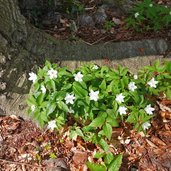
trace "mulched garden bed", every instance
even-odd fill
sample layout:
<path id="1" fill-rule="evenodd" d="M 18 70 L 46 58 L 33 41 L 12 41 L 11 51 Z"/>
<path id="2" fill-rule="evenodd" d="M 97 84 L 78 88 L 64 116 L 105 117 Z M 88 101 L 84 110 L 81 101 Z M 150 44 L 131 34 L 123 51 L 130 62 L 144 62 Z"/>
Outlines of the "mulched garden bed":
<path id="1" fill-rule="evenodd" d="M 101 150 L 99 146 L 95 146 L 94 144 L 85 142 L 79 136 L 76 141 L 68 139 L 67 133 L 68 127 L 66 126 L 58 135 L 55 131 L 51 132 L 45 128 L 46 129 L 40 129 L 34 122 L 17 117 L 13 115 L 8 116 L 0 116 L 0 170 L 3 171 L 57 171 L 61 170 L 82 171 L 87 171 L 86 161 L 92 161 L 94 152 Z M 163 99 L 157 99 L 155 108 L 156 110 L 156 115 L 151 121 L 152 126 L 148 131 L 146 135 L 142 132 L 139 133 L 132 129 L 132 126 L 126 123 L 122 123 L 119 128 L 114 128 L 111 142 L 110 151 L 116 154 L 124 153 L 122 165 L 120 170 L 123 171 L 133 170 L 146 171 L 170 171 L 171 165 L 171 100 Z M 102 161 L 94 161 L 99 163 Z"/>
<path id="2" fill-rule="evenodd" d="M 90 45 L 93 45 L 102 42 L 108 43 L 112 41 L 124 41 L 137 40 L 157 38 L 167 38 L 171 39 L 170 28 L 156 32 L 152 31 L 142 33 L 138 33 L 132 29 L 127 29 L 125 21 L 126 16 L 119 7 L 108 8 L 104 8 L 105 10 L 104 15 L 106 15 L 106 21 L 115 21 L 115 25 L 107 30 L 105 27 L 105 21 L 100 24 L 95 22 L 92 23 L 86 19 L 82 20 L 81 21 L 83 23 L 87 21 L 88 22 L 87 26 L 86 24 L 80 25 L 80 20 L 80 16 L 86 16 L 90 17 L 90 18 L 98 13 L 98 10 L 101 8 L 102 4 L 99 5 L 99 1 L 93 0 L 92 1 L 88 0 L 82 0 L 78 1 L 84 6 L 85 11 L 76 14 L 70 13 L 68 15 L 64 9 L 61 11 L 56 8 L 54 13 L 54 6 L 48 6 L 46 0 L 43 5 L 45 6 L 42 11 L 36 10 L 33 12 L 37 14 L 32 15 L 33 11 L 28 11 L 23 9 L 22 10 L 23 15 L 25 15 L 31 23 L 35 25 L 54 37 L 58 39 L 64 39 L 62 40 L 68 39 L 72 41 L 81 40 Z M 170 0 L 154 0 L 155 3 L 163 5 L 171 6 Z M 103 13 L 101 17 L 102 19 Z"/>

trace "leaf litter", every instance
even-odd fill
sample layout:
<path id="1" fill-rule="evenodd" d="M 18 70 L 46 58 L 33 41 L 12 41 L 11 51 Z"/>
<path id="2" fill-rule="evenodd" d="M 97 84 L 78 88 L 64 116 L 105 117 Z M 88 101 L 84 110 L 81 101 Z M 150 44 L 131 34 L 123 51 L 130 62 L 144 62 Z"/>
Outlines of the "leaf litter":
<path id="1" fill-rule="evenodd" d="M 102 159 L 93 159 L 94 153 L 102 151 L 101 147 L 85 141 L 80 137 L 77 137 L 76 141 L 69 139 L 68 134 L 69 126 L 64 127 L 59 134 L 59 133 L 49 131 L 47 128 L 41 129 L 35 123 L 30 120 L 24 120 L 21 118 L 14 115 L 8 116 L 0 116 L 0 171 L 51 171 L 55 170 L 88 171 L 86 164 L 87 161 L 98 163 L 103 163 Z M 123 171 L 129 170 L 150 171 L 169 171 L 171 167 L 171 100 L 158 98 L 156 103 L 158 107 L 157 108 L 156 115 L 151 121 L 152 126 L 148 131 L 146 135 L 142 132 L 137 132 L 133 130 L 132 125 L 123 122 L 119 128 L 113 128 L 113 132 L 111 141 L 110 150 L 113 154 L 118 154 L 123 153 L 123 158 L 120 170 Z"/>

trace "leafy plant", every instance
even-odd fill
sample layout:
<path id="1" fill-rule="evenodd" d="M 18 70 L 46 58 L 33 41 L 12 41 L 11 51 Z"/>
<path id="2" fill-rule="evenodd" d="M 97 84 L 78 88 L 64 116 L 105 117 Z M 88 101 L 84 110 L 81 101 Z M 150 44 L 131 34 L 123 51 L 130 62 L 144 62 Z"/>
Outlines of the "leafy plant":
<path id="1" fill-rule="evenodd" d="M 116 24 L 112 21 L 105 21 L 104 25 L 104 29 L 109 30 L 113 29 L 111 28 L 114 27 L 115 25 Z"/>
<path id="2" fill-rule="evenodd" d="M 67 13 L 72 14 L 80 13 L 84 11 L 84 5 L 78 0 L 63 0 L 62 4 L 63 8 Z"/>
<path id="3" fill-rule="evenodd" d="M 50 158 L 52 159 L 56 159 L 57 157 L 54 153 L 50 153 Z"/>
<path id="4" fill-rule="evenodd" d="M 54 4 L 54 0 L 48 0 L 48 6 L 52 6 Z"/>
<path id="5" fill-rule="evenodd" d="M 141 128 L 141 123 L 150 119 L 153 115 L 148 111 L 150 110 L 154 111 L 150 105 L 146 110 L 147 105 L 152 103 L 149 95 L 157 95 L 164 91 L 169 98 L 171 86 L 170 83 L 171 78 L 170 74 L 171 70 L 171 66 L 170 62 L 166 62 L 165 65 L 160 65 L 159 61 L 156 62 L 154 66 L 148 66 L 141 70 L 138 75 L 138 79 L 135 79 L 131 73 L 129 73 L 127 69 L 119 66 L 117 70 L 113 70 L 105 66 L 99 67 L 95 65 L 86 65 L 72 72 L 64 68 L 59 68 L 54 64 L 52 64 L 47 61 L 45 67 L 38 70 L 38 75 L 30 72 L 30 80 L 34 80 L 34 90 L 28 99 L 28 103 L 30 107 L 29 113 L 33 113 L 35 118 L 39 121 L 40 125 L 42 126 L 52 120 L 56 121 L 54 124 L 58 130 L 71 118 L 74 120 L 76 128 L 81 130 L 85 135 L 91 132 L 95 141 L 99 136 L 102 144 L 103 142 L 101 138 L 111 139 L 112 131 L 112 127 L 118 127 L 120 123 L 125 120 L 129 122 L 133 122 L 135 127 Z M 84 138 L 89 138 L 85 136 Z"/>
<path id="6" fill-rule="evenodd" d="M 96 159 L 102 158 L 104 162 L 103 164 L 99 164 L 90 162 L 87 162 L 87 165 L 90 170 L 91 171 L 108 171 L 106 170 L 111 171 L 118 171 L 121 165 L 122 161 L 122 159 L 123 155 L 121 154 L 115 156 L 110 152 L 106 153 L 96 153 L 94 156 L 94 158 L 98 158 Z"/>
<path id="7" fill-rule="evenodd" d="M 47 128 L 53 130 L 55 129 L 59 131 L 62 126 L 71 123 L 75 123 L 70 126 L 70 138 L 76 140 L 78 136 L 83 138 L 86 141 L 92 142 L 101 146 L 104 151 L 105 156 L 102 156 L 105 162 L 105 166 L 100 166 L 88 164 L 88 167 L 92 169 L 98 167 L 102 169 L 107 168 L 111 168 L 111 170 L 116 167 L 115 158 L 110 154 L 108 154 L 110 141 L 112 136 L 112 129 L 119 126 L 121 122 L 126 122 L 130 123 L 139 131 L 146 131 L 150 126 L 150 120 L 154 115 L 154 110 L 155 112 L 153 97 L 163 93 L 169 98 L 171 93 L 171 62 L 165 62 L 162 66 L 158 60 L 153 66 L 147 66 L 140 70 L 137 75 L 131 74 L 128 69 L 120 66 L 114 70 L 104 66 L 100 67 L 92 64 L 88 64 L 77 69 L 72 72 L 65 67 L 61 68 L 47 61 L 44 67 L 39 69 L 37 74 L 31 72 L 30 74 L 29 80 L 33 81 L 33 89 L 27 101 L 29 106 L 29 112 L 39 122 L 41 126 L 48 124 Z"/>
<path id="8" fill-rule="evenodd" d="M 171 24 L 171 7 L 164 6 L 153 3 L 152 0 L 144 0 L 144 1 L 139 3 L 130 11 L 130 15 L 126 20 L 127 26 L 128 28 L 132 28 L 133 27 L 137 32 L 148 31 L 152 30 L 153 31 L 157 31 L 167 27 Z"/>

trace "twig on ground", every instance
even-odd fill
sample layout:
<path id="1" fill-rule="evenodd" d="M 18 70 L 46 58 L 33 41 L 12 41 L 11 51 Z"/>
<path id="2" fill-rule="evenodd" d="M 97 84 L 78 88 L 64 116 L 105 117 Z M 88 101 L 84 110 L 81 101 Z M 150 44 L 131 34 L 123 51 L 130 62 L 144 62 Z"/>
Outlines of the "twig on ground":
<path id="1" fill-rule="evenodd" d="M 85 11 L 91 10 L 95 8 L 96 6 L 95 4 L 94 6 L 85 8 Z"/>
<path id="2" fill-rule="evenodd" d="M 0 159 L 0 161 L 8 163 L 11 163 L 19 165 L 25 165 L 30 167 L 43 168 L 41 169 L 45 168 L 43 169 L 47 168 L 43 166 L 30 164 L 22 162 L 16 161 L 12 161 L 4 159 Z"/>
<path id="3" fill-rule="evenodd" d="M 82 41 L 87 44 L 91 46 L 99 42 L 107 37 L 108 36 L 105 36 L 92 43 L 87 42 L 83 40 Z"/>

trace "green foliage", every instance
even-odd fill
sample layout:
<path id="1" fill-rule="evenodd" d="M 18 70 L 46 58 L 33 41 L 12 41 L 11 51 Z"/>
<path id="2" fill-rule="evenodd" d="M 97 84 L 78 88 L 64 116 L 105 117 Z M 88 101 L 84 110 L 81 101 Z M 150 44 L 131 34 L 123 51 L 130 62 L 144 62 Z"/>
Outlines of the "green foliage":
<path id="1" fill-rule="evenodd" d="M 87 162 L 87 165 L 90 170 L 91 171 L 106 171 L 107 170 L 105 166 L 106 165 L 101 164 L 91 163 L 92 162 Z"/>
<path id="2" fill-rule="evenodd" d="M 166 94 L 167 98 L 171 98 L 171 62 L 165 62 L 162 66 L 158 60 L 153 66 L 146 66 L 139 71 L 137 78 L 127 70 L 129 69 L 119 66 L 116 70 L 111 69 L 106 66 L 99 67 L 93 64 L 89 64 L 81 67 L 72 72 L 65 68 L 61 68 L 47 61 L 44 67 L 39 69 L 35 79 L 28 78 L 35 81 L 33 85 L 34 89 L 27 101 L 29 106 L 29 113 L 34 116 L 35 119 L 38 120 L 41 126 L 48 124 L 49 128 L 58 130 L 70 121 L 75 124 L 71 126 L 69 138 L 76 140 L 79 135 L 81 137 L 86 141 L 92 142 L 101 146 L 105 153 L 101 157 L 105 160 L 105 165 L 88 164 L 88 167 L 92 170 L 98 167 L 103 170 L 107 168 L 113 171 L 119 168 L 122 159 L 121 154 L 116 158 L 109 153 L 109 145 L 108 143 L 112 136 L 112 131 L 113 127 L 118 127 L 122 121 L 130 123 L 139 131 L 144 131 L 148 129 L 150 120 L 154 115 L 154 105 L 151 96 L 155 97 L 162 93 Z M 53 71 L 53 75 L 48 74 Z"/>
<path id="3" fill-rule="evenodd" d="M 90 162 L 87 162 L 87 166 L 90 170 L 91 171 L 119 171 L 120 165 L 121 167 L 122 159 L 123 155 L 121 154 L 115 156 L 110 152 L 106 153 L 96 153 L 94 156 L 94 158 L 102 158 L 104 162 L 104 164 L 98 164 Z"/>
<path id="4" fill-rule="evenodd" d="M 122 161 L 122 156 L 123 158 L 122 154 L 120 154 L 114 157 L 114 158 L 110 163 L 108 169 L 108 171 L 119 171 L 119 169 L 121 165 Z"/>
<path id="5" fill-rule="evenodd" d="M 171 7 L 164 6 L 153 3 L 153 1 L 151 0 L 144 0 L 144 1 L 139 3 L 130 11 L 130 15 L 126 20 L 127 26 L 128 28 L 132 28 L 133 27 L 137 32 L 148 31 L 152 30 L 153 31 L 157 31 L 167 27 L 170 26 L 171 22 Z"/>
<path id="6" fill-rule="evenodd" d="M 80 13 L 84 11 L 84 5 L 78 0 L 63 0 L 62 4 L 64 11 L 70 14 L 73 14 Z"/>
<path id="7" fill-rule="evenodd" d="M 54 4 L 54 0 L 48 0 L 47 4 L 48 2 L 48 6 L 52 6 Z"/>
<path id="8" fill-rule="evenodd" d="M 112 21 L 105 21 L 104 25 L 104 29 L 108 30 L 108 31 L 112 29 L 115 25 L 116 24 Z"/>
<path id="9" fill-rule="evenodd" d="M 130 74 L 126 68 L 119 66 L 117 70 L 113 70 L 105 66 L 99 67 L 96 70 L 92 64 L 86 65 L 72 72 L 64 68 L 59 68 L 54 64 L 47 62 L 44 68 L 38 70 L 37 79 L 34 85 L 34 89 L 27 101 L 29 106 L 30 106 L 29 113 L 34 114 L 35 119 L 37 119 L 42 126 L 55 118 L 56 122 L 56 128 L 59 129 L 71 118 L 75 121 L 76 127 L 79 126 L 82 131 L 83 138 L 89 139 L 89 132 L 94 138 L 94 143 L 98 139 L 106 139 L 110 140 L 112 135 L 112 127 L 118 127 L 120 122 L 123 120 L 134 124 L 135 128 L 141 131 L 141 124 L 153 117 L 153 115 L 149 114 L 144 110 L 147 105 L 154 102 L 150 102 L 150 96 L 157 95 L 162 92 L 165 92 L 168 98 L 170 98 L 171 84 L 171 66 L 170 61 L 161 66 L 159 61 L 157 61 L 154 66 L 147 66 L 140 70 L 138 75 L 138 79 L 134 79 L 132 74 Z M 57 77 L 58 78 L 50 79 L 47 73 L 52 68 L 58 72 Z M 74 98 L 73 103 L 66 103 L 66 99 L 67 94 L 73 94 Z M 151 87 L 147 84 L 153 77 L 157 82 L 156 87 Z M 90 93 L 92 90 L 99 93 L 96 100 L 90 98 Z M 83 76 L 82 81 L 76 81 L 74 77 L 79 71 Z M 124 102 L 121 103 L 115 99 L 119 93 L 124 96 Z M 136 86 L 135 90 L 131 91 L 129 88 L 129 82 L 133 82 Z M 127 109 L 126 113 L 119 112 L 119 108 L 119 107 L 123 106 Z M 42 93 L 42 86 L 44 86 L 46 92 Z M 30 110 L 34 106 L 36 110 Z"/>
<path id="10" fill-rule="evenodd" d="M 50 153 L 50 158 L 52 159 L 56 159 L 57 157 L 54 153 Z"/>

